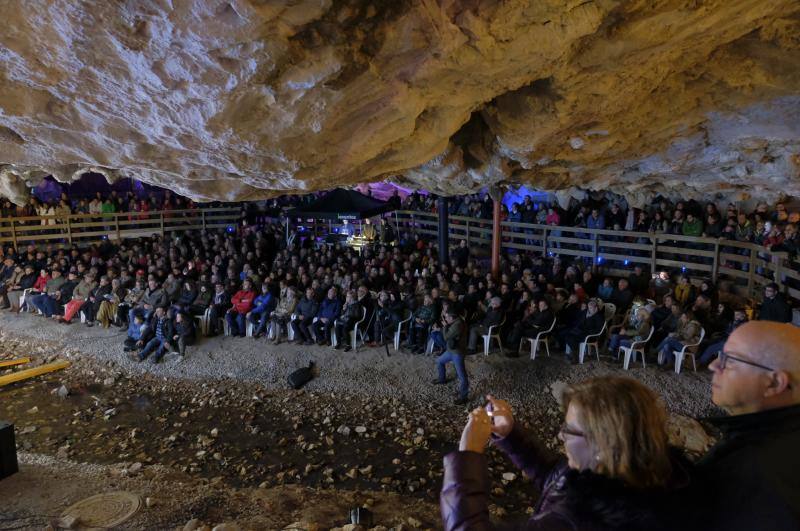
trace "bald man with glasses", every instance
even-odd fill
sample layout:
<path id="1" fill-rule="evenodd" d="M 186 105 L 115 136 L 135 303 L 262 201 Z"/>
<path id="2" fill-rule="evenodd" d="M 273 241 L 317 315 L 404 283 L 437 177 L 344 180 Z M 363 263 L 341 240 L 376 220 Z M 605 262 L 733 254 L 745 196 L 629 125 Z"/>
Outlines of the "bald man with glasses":
<path id="1" fill-rule="evenodd" d="M 709 365 L 712 372 L 712 401 L 730 415 L 708 420 L 722 432 L 719 441 L 697 464 L 694 499 L 699 510 L 694 519 L 699 530 L 800 530 L 800 328 L 787 324 L 763 321 L 753 321 L 742 325 L 732 332 L 718 357 Z"/>

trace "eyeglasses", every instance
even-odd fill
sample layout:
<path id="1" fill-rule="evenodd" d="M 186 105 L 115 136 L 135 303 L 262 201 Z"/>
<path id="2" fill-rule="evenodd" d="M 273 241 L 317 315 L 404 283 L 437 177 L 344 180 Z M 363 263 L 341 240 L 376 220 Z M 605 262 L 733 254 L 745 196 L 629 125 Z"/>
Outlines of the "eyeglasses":
<path id="1" fill-rule="evenodd" d="M 560 427 L 559 433 L 562 437 L 566 435 L 577 437 L 583 437 L 586 435 L 582 432 L 574 429 L 570 427 L 565 423 Z"/>
<path id="2" fill-rule="evenodd" d="M 718 365 L 721 370 L 725 370 L 728 361 L 733 360 L 737 362 L 755 367 L 768 371 L 773 372 L 777 370 L 767 366 L 745 359 L 732 355 L 727 352 L 721 351 L 718 356 Z"/>

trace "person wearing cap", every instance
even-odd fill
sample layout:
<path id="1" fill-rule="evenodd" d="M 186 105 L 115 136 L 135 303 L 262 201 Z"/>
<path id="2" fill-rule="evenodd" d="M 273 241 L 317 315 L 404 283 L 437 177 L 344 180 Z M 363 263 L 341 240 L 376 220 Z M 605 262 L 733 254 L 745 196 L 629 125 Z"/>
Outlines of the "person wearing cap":
<path id="1" fill-rule="evenodd" d="M 694 528 L 713 531 L 790 530 L 800 529 L 800 454 L 797 450 L 800 446 L 800 329 L 789 324 L 761 321 L 751 321 L 740 326 L 732 332 L 719 356 L 709 365 L 713 374 L 711 386 L 713 403 L 727 412 L 728 416 L 706 419 L 720 430 L 721 436 L 715 446 L 698 462 L 693 480 L 694 503 L 690 505 Z"/>

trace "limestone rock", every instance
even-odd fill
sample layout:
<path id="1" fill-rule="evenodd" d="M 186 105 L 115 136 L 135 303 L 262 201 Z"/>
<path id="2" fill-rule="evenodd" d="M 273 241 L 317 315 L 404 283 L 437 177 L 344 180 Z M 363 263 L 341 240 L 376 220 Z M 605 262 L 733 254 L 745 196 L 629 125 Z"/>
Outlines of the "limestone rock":
<path id="1" fill-rule="evenodd" d="M 653 192 L 690 196 L 717 193 L 733 198 L 800 193 L 800 3 L 792 0 L 617 2 L 490 0 L 478 2 L 337 2 L 315 0 L 150 2 L 7 0 L 0 40 L 4 66 L 0 89 L 0 194 L 22 202 L 33 184 L 49 174 L 68 182 L 91 170 L 112 180 L 128 175 L 201 200 L 259 199 L 288 191 L 304 191 L 385 179 L 452 194 L 501 183 L 534 183 L 537 188 L 558 191 L 561 202 L 578 193 L 575 187 L 624 193 L 634 205 Z"/>
<path id="2" fill-rule="evenodd" d="M 667 428 L 670 445 L 686 450 L 691 455 L 700 455 L 706 452 L 713 443 L 713 438 L 709 436 L 700 423 L 696 420 L 682 415 L 674 414 L 670 414 L 667 424 Z"/>

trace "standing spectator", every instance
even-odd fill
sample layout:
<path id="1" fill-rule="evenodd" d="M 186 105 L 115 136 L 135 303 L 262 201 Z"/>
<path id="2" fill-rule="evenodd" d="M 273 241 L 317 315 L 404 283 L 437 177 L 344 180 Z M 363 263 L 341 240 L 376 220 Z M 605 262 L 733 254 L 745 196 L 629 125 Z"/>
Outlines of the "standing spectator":
<path id="1" fill-rule="evenodd" d="M 464 324 L 460 317 L 459 318 L 451 308 L 445 315 L 445 319 L 446 327 L 443 332 L 443 338 L 446 343 L 446 351 L 436 359 L 438 378 L 432 382 L 436 385 L 446 384 L 446 367 L 448 363 L 453 363 L 460 383 L 458 396 L 454 402 L 457 405 L 467 404 L 469 392 L 469 384 L 462 346 L 464 331 Z M 438 330 L 438 325 L 434 325 L 434 330 Z"/>

